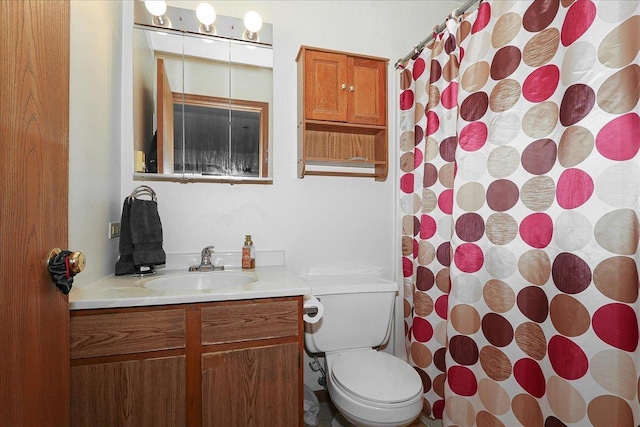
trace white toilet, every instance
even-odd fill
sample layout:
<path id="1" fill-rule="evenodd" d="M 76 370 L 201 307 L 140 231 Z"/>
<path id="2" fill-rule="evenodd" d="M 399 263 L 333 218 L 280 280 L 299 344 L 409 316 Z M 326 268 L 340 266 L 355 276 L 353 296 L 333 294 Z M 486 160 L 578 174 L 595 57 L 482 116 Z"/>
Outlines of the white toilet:
<path id="1" fill-rule="evenodd" d="M 373 349 L 387 342 L 391 330 L 393 307 L 398 285 L 393 282 L 373 277 L 324 277 L 308 279 L 313 294 L 324 306 L 324 313 L 318 323 L 305 323 L 305 346 L 310 353 L 325 353 L 327 386 L 332 402 L 347 420 L 358 427 L 400 427 L 407 426 L 418 417 L 423 405 L 423 385 L 420 377 L 414 368 L 404 361 L 387 353 Z"/>

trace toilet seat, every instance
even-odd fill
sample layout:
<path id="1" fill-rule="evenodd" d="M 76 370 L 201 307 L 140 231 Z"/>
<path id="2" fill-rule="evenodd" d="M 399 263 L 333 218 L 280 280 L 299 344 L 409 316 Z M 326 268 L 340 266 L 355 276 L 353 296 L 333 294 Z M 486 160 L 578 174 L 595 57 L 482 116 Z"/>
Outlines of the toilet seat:
<path id="1" fill-rule="evenodd" d="M 383 352 L 370 350 L 342 353 L 332 362 L 331 375 L 334 385 L 355 398 L 363 402 L 383 407 L 391 407 L 414 401 L 421 397 L 423 387 L 421 379 L 415 370 L 409 364 L 398 358 Z"/>

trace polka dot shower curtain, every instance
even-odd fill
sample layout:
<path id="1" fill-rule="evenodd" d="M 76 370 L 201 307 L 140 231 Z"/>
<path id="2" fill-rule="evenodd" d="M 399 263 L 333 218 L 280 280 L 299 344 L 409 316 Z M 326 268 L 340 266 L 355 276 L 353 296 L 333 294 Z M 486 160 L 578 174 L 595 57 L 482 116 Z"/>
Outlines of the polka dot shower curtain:
<path id="1" fill-rule="evenodd" d="M 425 414 L 441 419 L 444 406 L 444 395 L 447 301 L 450 285 L 450 258 L 451 224 L 453 202 L 454 158 L 457 142 L 457 109 L 459 53 L 455 35 L 459 23 L 449 19 L 445 32 L 435 37 L 435 41 L 410 62 L 400 75 L 402 89 L 400 103 L 401 155 L 402 227 L 403 272 L 405 280 L 405 322 L 410 359 L 421 376 L 425 393 Z"/>
<path id="2" fill-rule="evenodd" d="M 628 427 L 640 425 L 638 329 L 638 254 L 640 194 L 640 4 L 638 0 L 530 0 L 524 1 L 485 1 L 460 24 L 454 35 L 445 32 L 432 47 L 413 59 L 401 73 L 401 180 L 403 220 L 403 261 L 405 280 L 405 321 L 409 358 L 424 380 L 426 413 L 449 426 L 567 426 Z"/>

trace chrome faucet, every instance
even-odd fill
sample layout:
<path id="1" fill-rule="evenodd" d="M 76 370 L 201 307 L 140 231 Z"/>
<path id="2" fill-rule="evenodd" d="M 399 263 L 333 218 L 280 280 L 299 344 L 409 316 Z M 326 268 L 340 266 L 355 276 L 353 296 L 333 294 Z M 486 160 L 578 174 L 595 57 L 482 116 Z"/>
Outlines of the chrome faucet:
<path id="1" fill-rule="evenodd" d="M 211 256 L 214 252 L 214 246 L 206 246 L 201 252 L 201 263 L 198 265 L 194 265 L 189 267 L 189 271 L 199 271 L 204 272 L 220 270 L 224 270 L 224 266 L 215 266 L 211 261 Z"/>

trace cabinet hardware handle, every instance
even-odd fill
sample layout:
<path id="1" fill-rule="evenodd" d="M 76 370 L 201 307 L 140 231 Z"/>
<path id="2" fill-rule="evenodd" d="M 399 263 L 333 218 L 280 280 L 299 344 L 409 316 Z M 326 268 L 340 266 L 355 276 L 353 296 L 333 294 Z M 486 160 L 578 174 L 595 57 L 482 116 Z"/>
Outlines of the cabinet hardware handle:
<path id="1" fill-rule="evenodd" d="M 353 85 L 349 87 L 349 89 L 352 93 L 355 89 L 355 88 Z"/>
<path id="2" fill-rule="evenodd" d="M 341 83 L 341 89 L 344 90 L 346 89 L 347 85 L 343 83 L 342 85 Z"/>

